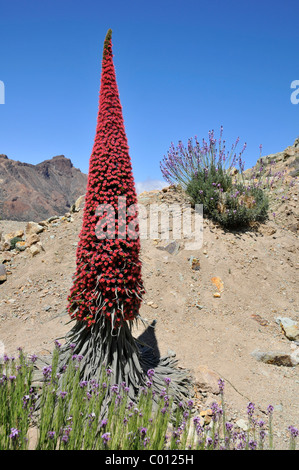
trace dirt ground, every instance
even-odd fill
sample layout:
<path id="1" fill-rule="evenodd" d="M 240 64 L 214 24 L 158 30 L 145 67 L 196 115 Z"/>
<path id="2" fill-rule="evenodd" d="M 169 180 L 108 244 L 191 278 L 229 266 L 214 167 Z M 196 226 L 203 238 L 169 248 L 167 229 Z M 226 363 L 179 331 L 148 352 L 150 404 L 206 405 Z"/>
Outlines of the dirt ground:
<path id="1" fill-rule="evenodd" d="M 279 351 L 290 355 L 299 345 L 287 339 L 276 319 L 283 316 L 299 322 L 298 263 L 298 233 L 286 229 L 271 216 L 269 221 L 258 230 L 235 233 L 226 232 L 207 220 L 203 221 L 203 247 L 192 251 L 186 249 L 185 240 L 177 240 L 172 254 L 165 240 L 142 239 L 143 280 L 147 291 L 139 314 L 147 321 L 157 320 L 156 332 L 161 355 L 174 350 L 181 366 L 190 370 L 197 381 L 196 404 L 198 411 L 206 410 L 214 399 L 218 400 L 216 386 L 218 377 L 225 379 L 225 400 L 227 404 L 227 416 L 233 422 L 246 417 L 247 404 L 252 401 L 256 407 L 256 417 L 266 420 L 266 411 L 269 404 L 274 405 L 274 442 L 277 448 L 285 448 L 288 444 L 287 426 L 292 425 L 299 427 L 299 366 L 287 367 L 260 362 L 251 354 L 255 351 Z M 70 328 L 65 310 L 75 268 L 76 250 L 82 219 L 82 210 L 72 214 L 71 221 L 60 219 L 49 224 L 39 236 L 44 250 L 33 257 L 27 250 L 14 255 L 11 262 L 5 263 L 8 272 L 7 281 L 0 285 L 0 338 L 8 355 L 14 354 L 20 345 L 29 354 L 45 355 L 52 351 L 54 339 L 63 337 Z M 139 196 L 142 204 L 180 201 L 180 196 L 170 192 L 155 191 Z M 22 228 L 27 224 L 20 222 L 0 221 L 0 232 L 7 233 Z M 141 322 L 136 335 L 145 328 Z M 211 278 L 218 278 L 218 288 L 214 283 Z M 293 197 L 297 196 L 298 186 L 294 188 Z"/>

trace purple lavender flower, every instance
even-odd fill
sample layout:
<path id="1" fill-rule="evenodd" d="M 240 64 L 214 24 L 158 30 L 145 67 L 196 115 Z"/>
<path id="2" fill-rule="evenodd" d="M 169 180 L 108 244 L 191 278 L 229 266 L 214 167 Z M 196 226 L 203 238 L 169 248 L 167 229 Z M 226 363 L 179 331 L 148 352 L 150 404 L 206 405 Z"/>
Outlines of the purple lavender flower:
<path id="1" fill-rule="evenodd" d="M 119 389 L 118 390 L 118 385 L 116 384 L 112 385 L 110 388 L 112 393 L 117 394 Z"/>
<path id="2" fill-rule="evenodd" d="M 16 428 L 11 428 L 11 434 L 9 436 L 10 439 L 15 440 L 19 437 L 20 433 L 20 432 L 21 431 Z"/>
<path id="3" fill-rule="evenodd" d="M 63 433 L 62 440 L 65 444 L 67 443 L 69 439 L 69 435 L 72 430 L 71 426 L 70 425 L 66 426 L 63 430 Z"/>
<path id="4" fill-rule="evenodd" d="M 45 379 L 49 379 L 51 376 L 52 371 L 52 367 L 51 366 L 47 366 L 43 368 L 43 374 L 45 378 Z"/>
<path id="5" fill-rule="evenodd" d="M 187 404 L 188 408 L 191 410 L 192 410 L 194 403 L 194 401 L 193 400 L 189 400 Z"/>
<path id="6" fill-rule="evenodd" d="M 35 363 L 37 359 L 37 355 L 33 354 L 30 356 L 30 361 L 33 363 Z"/>
<path id="7" fill-rule="evenodd" d="M 231 433 L 233 428 L 233 424 L 229 422 L 226 422 L 225 425 L 226 430 L 230 433 Z"/>
<path id="8" fill-rule="evenodd" d="M 290 433 L 292 438 L 294 438 L 298 437 L 299 433 L 299 430 L 293 426 L 289 426 L 288 429 Z"/>
<path id="9" fill-rule="evenodd" d="M 274 410 L 274 407 L 272 405 L 268 405 L 267 412 L 269 415 L 272 415 Z"/>
<path id="10" fill-rule="evenodd" d="M 251 439 L 248 443 L 248 446 L 250 450 L 256 450 L 257 446 L 257 445 L 256 441 L 252 440 Z"/>
<path id="11" fill-rule="evenodd" d="M 108 422 L 108 421 L 106 418 L 102 420 L 101 423 L 101 428 L 105 429 L 106 426 Z"/>
<path id="12" fill-rule="evenodd" d="M 10 362 L 9 361 L 9 357 L 5 354 L 4 353 L 3 359 L 4 363 Z"/>
<path id="13" fill-rule="evenodd" d="M 254 413 L 255 409 L 255 407 L 254 403 L 250 402 L 247 407 L 247 413 L 249 417 L 252 417 Z"/>
<path id="14" fill-rule="evenodd" d="M 111 433 L 109 432 L 105 432 L 107 433 L 104 433 L 101 437 L 103 441 L 104 446 L 107 446 L 108 443 L 111 438 Z"/>
<path id="15" fill-rule="evenodd" d="M 47 435 L 48 435 L 49 439 L 53 440 L 55 436 L 55 431 L 49 431 Z"/>
<path id="16" fill-rule="evenodd" d="M 261 429 L 259 433 L 261 441 L 263 441 L 265 439 L 266 435 L 266 432 L 263 428 L 262 431 Z"/>
<path id="17" fill-rule="evenodd" d="M 164 381 L 168 387 L 169 383 L 170 385 L 171 380 L 171 379 L 172 378 L 166 377 L 165 376 Z"/>
<path id="18" fill-rule="evenodd" d="M 147 372 L 147 376 L 150 378 L 155 375 L 155 373 L 154 369 L 149 369 Z"/>
<path id="19" fill-rule="evenodd" d="M 225 383 L 223 379 L 220 378 L 218 381 L 219 392 L 222 394 L 224 390 Z"/>
<path id="20" fill-rule="evenodd" d="M 209 448 L 212 446 L 213 446 L 213 439 L 211 437 L 207 437 L 206 442 L 206 447 Z"/>
<path id="21" fill-rule="evenodd" d="M 24 395 L 22 398 L 23 403 L 22 408 L 26 408 L 28 404 L 28 403 L 30 400 L 30 395 Z"/>
<path id="22" fill-rule="evenodd" d="M 147 388 L 151 388 L 152 384 L 152 383 L 149 379 L 146 383 Z"/>

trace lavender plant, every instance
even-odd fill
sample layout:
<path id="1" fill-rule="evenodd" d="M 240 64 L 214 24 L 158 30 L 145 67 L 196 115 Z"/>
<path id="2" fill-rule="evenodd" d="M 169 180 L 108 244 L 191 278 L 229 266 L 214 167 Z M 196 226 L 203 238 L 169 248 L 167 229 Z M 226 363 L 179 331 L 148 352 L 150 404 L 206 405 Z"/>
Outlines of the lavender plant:
<path id="1" fill-rule="evenodd" d="M 250 180 L 246 182 L 244 173 L 245 165 L 242 156 L 246 148 L 246 142 L 237 156 L 236 149 L 239 142 L 238 137 L 228 152 L 226 148 L 226 141 L 222 140 L 223 128 L 221 127 L 219 140 L 215 138 L 214 131 L 210 131 L 208 142 L 203 139 L 201 146 L 196 137 L 194 142 L 190 138 L 186 148 L 180 141 L 177 147 L 172 143 L 167 155 L 160 164 L 162 175 L 169 184 L 180 184 L 190 197 L 193 204 L 203 204 L 203 215 L 228 228 L 240 228 L 256 222 L 264 221 L 267 217 L 269 205 L 268 198 L 261 180 L 257 180 L 256 175 L 251 175 Z"/>
<path id="2" fill-rule="evenodd" d="M 51 365 L 43 369 L 43 387 L 33 387 L 32 381 L 36 356 L 27 359 L 21 350 L 18 359 L 5 357 L 0 372 L 0 450 L 15 449 L 25 450 L 29 447 L 28 432 L 30 427 L 36 427 L 38 431 L 37 441 L 30 445 L 37 450 L 146 450 L 182 450 L 189 449 L 194 450 L 273 449 L 272 416 L 274 407 L 268 406 L 269 421 L 267 425 L 263 420 L 257 421 L 254 416 L 255 404 L 249 403 L 247 409 L 249 426 L 247 432 L 242 432 L 227 420 L 224 399 L 224 381 L 218 382 L 221 402 L 212 404 L 212 419 L 209 425 L 203 423 L 201 417 L 195 414 L 193 401 L 181 402 L 175 407 L 170 394 L 170 386 L 171 378 L 166 377 L 165 386 L 158 392 L 153 389 L 154 370 L 147 370 L 148 382 L 141 389 L 136 401 L 132 401 L 129 395 L 129 390 L 125 383 L 119 384 L 111 384 L 111 372 L 109 368 L 100 370 L 99 381 L 92 380 L 88 381 L 80 380 L 80 372 L 81 356 L 71 354 L 64 371 L 57 373 L 59 346 L 58 344 Z M 295 449 L 299 430 L 293 426 L 289 426 L 288 431 L 290 435 L 290 450 Z M 112 399 L 104 417 L 102 413 L 102 405 L 108 392 Z M 39 399 L 39 408 L 35 407 Z M 63 384 L 63 389 L 57 386 Z M 267 445 L 267 432 L 269 436 Z"/>
<path id="3" fill-rule="evenodd" d="M 195 135 L 194 142 L 191 137 L 188 141 L 186 148 L 181 140 L 176 147 L 172 141 L 169 150 L 160 163 L 160 169 L 165 180 L 171 185 L 180 184 L 185 190 L 196 175 L 204 171 L 208 172 L 212 168 L 216 168 L 221 167 L 224 173 L 231 174 L 234 168 L 238 167 L 237 169 L 242 172 L 244 171 L 244 163 L 242 157 L 247 145 L 245 142 L 241 151 L 237 156 L 236 149 L 240 140 L 239 136 L 229 150 L 226 149 L 226 142 L 223 138 L 223 128 L 221 125 L 219 140 L 215 138 L 214 130 L 209 131 L 208 143 L 203 137 L 201 144 Z"/>

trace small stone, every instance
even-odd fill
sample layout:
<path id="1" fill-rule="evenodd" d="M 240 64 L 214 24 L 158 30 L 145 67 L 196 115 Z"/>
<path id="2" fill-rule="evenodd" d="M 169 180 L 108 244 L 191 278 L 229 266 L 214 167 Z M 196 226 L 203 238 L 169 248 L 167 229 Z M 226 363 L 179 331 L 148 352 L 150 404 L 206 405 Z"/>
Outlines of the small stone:
<path id="1" fill-rule="evenodd" d="M 9 241 L 7 240 L 5 240 L 5 241 L 1 243 L 0 248 L 1 251 L 9 251 L 11 249 L 11 245 Z"/>
<path id="2" fill-rule="evenodd" d="M 26 237 L 31 236 L 29 235 L 41 233 L 44 229 L 44 227 L 35 222 L 28 222 L 25 228 Z"/>
<path id="3" fill-rule="evenodd" d="M 192 256 L 191 256 L 189 260 L 191 267 L 192 270 L 198 271 L 200 268 L 200 261 L 199 259 Z"/>
<path id="4" fill-rule="evenodd" d="M 59 219 L 59 216 L 56 215 L 54 216 L 49 217 L 46 221 L 48 223 L 50 223 L 54 221 Z"/>
<path id="5" fill-rule="evenodd" d="M 204 308 L 202 305 L 196 304 L 195 303 L 195 307 L 196 307 L 200 310 Z"/>
<path id="6" fill-rule="evenodd" d="M 240 419 L 236 421 L 236 425 L 241 429 L 244 431 L 247 431 L 248 429 L 248 424 L 244 419 Z"/>
<path id="7" fill-rule="evenodd" d="M 276 322 L 281 326 L 282 330 L 287 338 L 292 341 L 298 341 L 299 339 L 299 323 L 294 321 L 289 318 L 285 317 L 276 317 Z"/>
<path id="8" fill-rule="evenodd" d="M 40 240 L 39 236 L 35 233 L 33 233 L 33 234 L 28 237 L 27 236 L 26 242 L 26 246 L 29 247 L 34 244 L 40 241 Z"/>
<path id="9" fill-rule="evenodd" d="M 265 225 L 261 225 L 259 228 L 259 232 L 263 235 L 266 236 L 270 236 L 276 233 L 276 228 L 269 226 Z"/>
<path id="10" fill-rule="evenodd" d="M 217 292 L 213 294 L 213 297 L 218 298 L 222 297 L 221 296 L 220 292 Z"/>
<path id="11" fill-rule="evenodd" d="M 299 364 L 299 348 L 298 348 L 290 354 L 290 356 L 293 366 L 295 366 Z"/>
<path id="12" fill-rule="evenodd" d="M 158 305 L 154 303 L 152 303 L 151 306 L 151 308 L 156 309 L 158 308 Z"/>
<path id="13" fill-rule="evenodd" d="M 6 251 L 7 252 L 3 252 L 0 257 L 0 263 L 4 263 L 9 262 L 11 261 L 14 255 L 13 254 L 13 253 Z"/>
<path id="14" fill-rule="evenodd" d="M 157 246 L 157 249 L 161 250 L 166 251 L 170 254 L 174 255 L 177 254 L 180 248 L 180 244 L 176 241 L 175 240 L 171 242 L 163 246 L 164 245 L 161 245 Z"/>
<path id="15" fill-rule="evenodd" d="M 208 410 L 204 410 L 200 411 L 200 416 L 204 417 L 208 415 L 208 416 L 212 416 L 213 414 L 213 413 L 212 409 L 206 409 Z"/>
<path id="16" fill-rule="evenodd" d="M 30 247 L 30 251 L 33 257 L 34 256 L 35 256 L 40 253 L 41 249 L 39 245 L 35 244 Z"/>
<path id="17" fill-rule="evenodd" d="M 176 352 L 170 349 L 169 348 L 167 352 L 168 356 L 172 357 L 176 357 Z"/>
<path id="18" fill-rule="evenodd" d="M 166 245 L 164 249 L 169 253 L 172 254 L 177 254 L 180 248 L 180 246 L 178 242 L 174 241 L 172 242 L 171 242 L 167 245 Z"/>
<path id="19" fill-rule="evenodd" d="M 260 351 L 252 351 L 252 356 L 256 358 L 259 362 L 262 362 L 266 364 L 276 365 L 279 366 L 292 367 L 295 365 L 291 356 L 287 353 L 276 351 L 270 351 L 266 352 Z"/>
<path id="20" fill-rule="evenodd" d="M 11 241 L 14 237 L 14 233 L 6 233 L 8 234 L 4 234 L 3 237 L 4 241 L 6 241 L 10 242 L 10 239 Z"/>
<path id="21" fill-rule="evenodd" d="M 213 393 L 214 394 L 220 394 L 218 382 L 220 378 L 218 374 L 206 366 L 202 365 L 197 367 L 194 372 L 195 382 L 199 389 L 204 391 Z"/>
<path id="22" fill-rule="evenodd" d="M 83 208 L 85 200 L 85 195 L 81 195 L 76 201 L 71 208 L 71 212 L 78 212 Z"/>
<path id="23" fill-rule="evenodd" d="M 212 277 L 211 279 L 212 283 L 216 286 L 219 292 L 222 292 L 224 290 L 224 286 L 223 282 L 220 277 Z"/>
<path id="24" fill-rule="evenodd" d="M 24 231 L 22 230 L 18 230 L 14 233 L 14 237 L 22 238 L 24 235 Z"/>
<path id="25" fill-rule="evenodd" d="M 7 276 L 6 267 L 5 268 L 4 264 L 0 264 L 0 282 L 5 282 L 7 280 Z"/>
<path id="26" fill-rule="evenodd" d="M 24 251 L 27 248 L 26 243 L 25 241 L 20 241 L 16 243 L 15 248 L 20 251 Z"/>

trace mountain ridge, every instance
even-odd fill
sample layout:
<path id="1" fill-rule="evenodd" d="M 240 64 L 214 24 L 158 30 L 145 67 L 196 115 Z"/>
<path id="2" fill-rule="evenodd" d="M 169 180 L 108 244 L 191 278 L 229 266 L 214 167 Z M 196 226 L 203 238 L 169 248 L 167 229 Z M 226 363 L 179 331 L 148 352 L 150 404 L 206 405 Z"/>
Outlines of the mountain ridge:
<path id="1" fill-rule="evenodd" d="M 61 215 L 68 211 L 77 198 L 86 191 L 87 180 L 87 175 L 81 172 L 80 169 L 75 168 L 71 160 L 63 155 L 58 155 L 44 161 L 35 165 L 10 159 L 7 155 L 0 154 L 0 218 L 5 219 L 21 221 L 37 221 L 48 217 L 54 214 Z"/>

